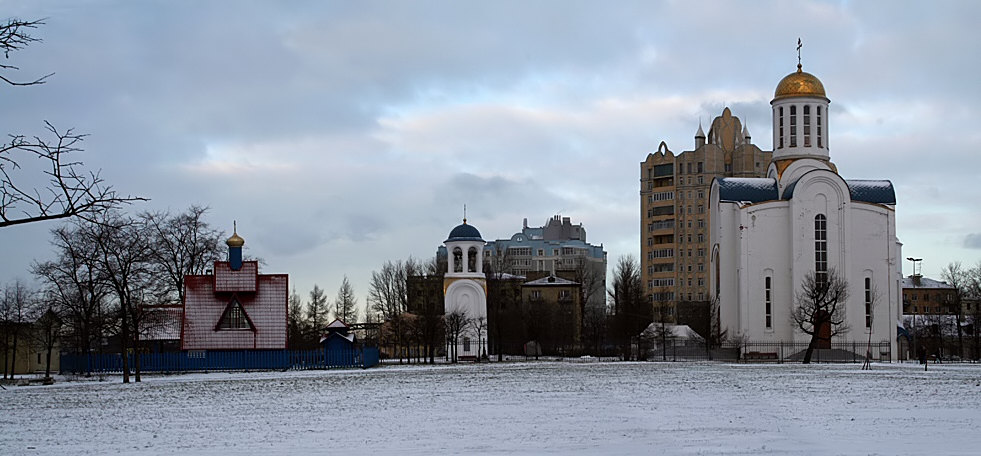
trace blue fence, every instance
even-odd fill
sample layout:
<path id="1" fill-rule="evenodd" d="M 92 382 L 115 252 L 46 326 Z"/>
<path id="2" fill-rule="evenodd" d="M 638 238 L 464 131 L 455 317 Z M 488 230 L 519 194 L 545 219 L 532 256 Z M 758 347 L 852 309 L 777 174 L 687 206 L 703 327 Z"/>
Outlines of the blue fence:
<path id="1" fill-rule="evenodd" d="M 165 353 L 148 353 L 139 355 L 141 372 L 174 372 L 197 371 L 317 369 L 338 368 L 367 368 L 377 365 L 379 360 L 378 348 L 361 348 L 363 349 L 294 351 L 284 350 L 198 351 L 188 351 Z M 122 373 L 122 354 L 92 354 L 88 355 L 62 354 L 60 360 L 61 373 Z M 128 361 L 131 371 L 135 365 L 135 356 L 129 353 Z"/>

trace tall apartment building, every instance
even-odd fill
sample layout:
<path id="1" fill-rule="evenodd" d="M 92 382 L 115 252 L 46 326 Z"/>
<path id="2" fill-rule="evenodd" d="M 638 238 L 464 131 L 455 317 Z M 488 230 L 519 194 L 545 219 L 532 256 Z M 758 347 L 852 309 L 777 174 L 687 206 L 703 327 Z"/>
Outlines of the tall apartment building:
<path id="1" fill-rule="evenodd" d="M 675 320 L 680 302 L 704 302 L 709 299 L 708 274 L 710 251 L 708 240 L 708 196 L 713 177 L 765 177 L 773 151 L 764 151 L 752 143 L 748 128 L 727 107 L 713 121 L 706 137 L 700 124 L 695 137 L 695 149 L 675 155 L 664 142 L 640 164 L 641 226 L 641 256 L 642 278 L 657 317 L 662 309 L 670 320 Z"/>

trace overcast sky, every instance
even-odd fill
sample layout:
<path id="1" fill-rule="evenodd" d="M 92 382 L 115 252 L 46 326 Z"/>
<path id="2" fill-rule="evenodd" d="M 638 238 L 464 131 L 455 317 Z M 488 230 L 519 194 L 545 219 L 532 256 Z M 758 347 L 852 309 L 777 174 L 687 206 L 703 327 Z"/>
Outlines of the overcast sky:
<path id="1" fill-rule="evenodd" d="M 209 222 L 229 232 L 235 219 L 249 254 L 264 258 L 263 272 L 287 274 L 304 297 L 316 282 L 333 297 L 346 273 L 363 305 L 371 272 L 387 260 L 431 257 L 468 208 L 468 219 L 489 241 L 519 232 L 523 217 L 536 227 L 557 213 L 584 224 L 590 243 L 605 245 L 612 266 L 620 255 L 639 255 L 639 164 L 663 139 L 675 153 L 691 149 L 699 120 L 707 127 L 726 105 L 747 125 L 757 146 L 772 150 L 769 102 L 778 81 L 797 67 L 797 37 L 803 39 L 803 69 L 821 78 L 831 101 L 830 154 L 844 178 L 890 179 L 897 189 L 897 230 L 905 256 L 923 257 L 923 273 L 934 278 L 949 261 L 981 261 L 981 213 L 978 208 L 981 167 L 981 85 L 977 84 L 981 52 L 981 2 L 818 1 L 656 2 L 497 1 L 493 2 L 25 1 L 0 1 L 5 17 L 47 18 L 35 35 L 43 40 L 3 61 L 21 68 L 15 75 L 27 79 L 54 72 L 45 85 L 19 88 L 0 86 L 0 133 L 41 134 L 44 120 L 88 134 L 80 158 L 121 192 L 151 198 L 129 210 L 181 210 L 192 204 L 210 206 Z M 51 258 L 49 222 L 0 229 L 0 283 L 29 278 L 30 262 Z"/>

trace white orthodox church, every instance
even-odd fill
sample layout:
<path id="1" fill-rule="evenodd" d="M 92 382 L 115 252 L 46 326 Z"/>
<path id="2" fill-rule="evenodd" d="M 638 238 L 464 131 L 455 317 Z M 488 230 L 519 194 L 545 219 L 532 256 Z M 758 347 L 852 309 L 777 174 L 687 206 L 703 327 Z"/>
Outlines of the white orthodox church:
<path id="1" fill-rule="evenodd" d="M 710 190 L 709 238 L 711 245 L 710 287 L 713 297 L 718 297 L 719 326 L 730 335 L 753 341 L 809 341 L 811 337 L 798 330 L 791 317 L 796 297 L 807 274 L 825 274 L 832 269 L 847 282 L 850 290 L 844 313 L 851 331 L 835 341 L 867 341 L 870 331 L 873 342 L 891 341 L 891 357 L 897 357 L 896 330 L 901 311 L 901 244 L 896 237 L 895 192 L 889 180 L 844 180 L 829 157 L 829 100 L 819 79 L 798 67 L 797 71 L 780 80 L 771 103 L 774 151 L 765 178 L 716 178 Z"/>
<path id="2" fill-rule="evenodd" d="M 487 340 L 486 327 L 480 330 L 476 327 L 482 322 L 485 326 L 487 319 L 487 289 L 485 275 L 483 271 L 483 251 L 485 243 L 477 229 L 464 218 L 463 223 L 455 227 L 444 242 L 447 253 L 447 271 L 444 277 L 444 316 L 448 318 L 455 313 L 465 316 L 470 322 L 464 326 L 456 343 L 455 353 L 456 359 L 475 359 L 486 354 Z"/>

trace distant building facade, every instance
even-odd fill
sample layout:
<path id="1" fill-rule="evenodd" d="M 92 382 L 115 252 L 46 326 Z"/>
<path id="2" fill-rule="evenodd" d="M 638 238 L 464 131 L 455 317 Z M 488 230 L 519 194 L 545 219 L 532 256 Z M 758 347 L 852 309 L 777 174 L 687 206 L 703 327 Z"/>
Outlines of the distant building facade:
<path id="1" fill-rule="evenodd" d="M 226 242 L 229 248 L 228 261 L 214 262 L 213 274 L 185 276 L 185 297 L 181 336 L 181 350 L 287 349 L 287 312 L 288 274 L 259 274 L 257 261 L 242 261 L 242 248 L 245 241 L 235 232 Z"/>
<path id="2" fill-rule="evenodd" d="M 726 108 L 713 121 L 706 137 L 700 124 L 695 135 L 694 149 L 675 155 L 664 142 L 640 164 L 641 276 L 657 320 L 663 310 L 668 321 L 678 321 L 678 303 L 704 303 L 709 298 L 708 273 L 710 243 L 708 239 L 709 212 L 709 191 L 713 179 L 719 177 L 764 177 L 773 152 L 762 150 L 753 143 L 748 128 Z M 700 322 L 683 321 L 697 326 Z"/>
<path id="3" fill-rule="evenodd" d="M 521 231 L 506 239 L 499 239 L 487 243 L 484 250 L 486 259 L 493 271 L 528 277 L 540 277 L 550 274 L 566 277 L 582 284 L 589 296 L 585 297 L 585 305 L 601 308 L 605 305 L 605 290 L 607 262 L 607 255 L 602 244 L 598 245 L 589 244 L 586 239 L 586 231 L 582 224 L 573 225 L 570 218 L 557 215 L 548 220 L 543 227 L 529 227 L 526 218 Z"/>
<path id="4" fill-rule="evenodd" d="M 956 314 L 956 296 L 957 290 L 951 285 L 944 281 L 932 279 L 917 274 L 902 278 L 902 301 L 903 315 L 931 315 Z M 966 314 L 968 310 L 966 306 L 962 313 Z"/>

